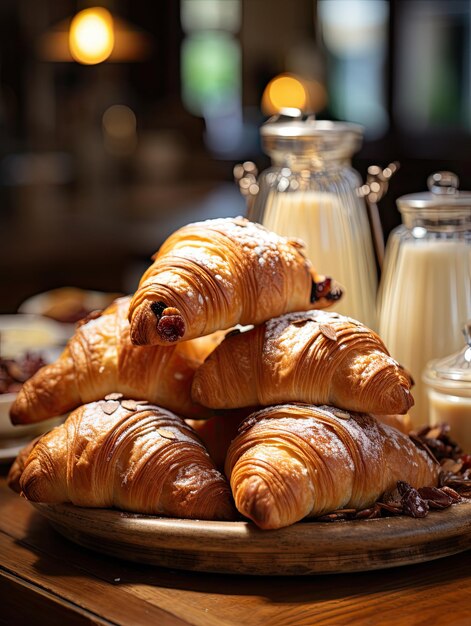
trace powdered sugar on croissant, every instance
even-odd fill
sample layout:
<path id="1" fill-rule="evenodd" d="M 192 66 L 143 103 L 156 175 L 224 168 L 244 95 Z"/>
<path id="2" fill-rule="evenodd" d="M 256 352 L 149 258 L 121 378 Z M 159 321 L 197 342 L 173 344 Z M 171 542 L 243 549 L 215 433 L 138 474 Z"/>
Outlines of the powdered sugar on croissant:
<path id="1" fill-rule="evenodd" d="M 222 338 L 222 333 L 167 347 L 153 346 L 134 346 L 131 341 L 127 317 L 130 298 L 124 297 L 117 300 L 100 315 L 79 326 L 60 357 L 55 362 L 43 367 L 23 385 L 10 411 L 13 423 L 21 424 L 35 422 L 60 415 L 85 403 L 97 400 L 114 391 L 120 392 L 130 397 L 143 397 L 187 417 L 206 417 L 208 412 L 191 401 L 190 390 L 195 370 Z"/>
<path id="2" fill-rule="evenodd" d="M 400 479 L 415 487 L 432 486 L 437 484 L 440 467 L 424 450 L 417 447 L 409 437 L 393 428 L 381 424 L 371 415 L 343 412 L 333 407 L 296 404 L 286 404 L 267 408 L 251 416 L 242 424 L 239 433 L 230 446 L 226 461 L 226 473 L 230 481 L 237 509 L 263 529 L 273 529 L 290 525 L 306 517 L 315 517 L 343 508 L 363 509 L 371 505 L 386 491 L 394 489 Z"/>
<path id="3" fill-rule="evenodd" d="M 288 311 L 326 307 L 341 296 L 341 288 L 330 279 L 317 275 L 305 255 L 303 242 L 281 237 L 259 225 L 240 217 L 209 220 L 188 225 L 180 229 L 168 238 L 153 258 L 154 262 L 144 274 L 130 305 L 131 339 L 136 344 L 166 344 L 205 335 L 217 330 L 229 328 L 238 324 L 256 324 Z"/>
<path id="4" fill-rule="evenodd" d="M 307 311 L 287 314 L 271 320 L 249 331 L 228 336 L 197 370 L 192 387 L 192 396 L 195 401 L 212 408 L 234 408 L 246 406 L 263 406 L 292 401 L 332 405 L 350 410 L 380 414 L 404 414 L 412 405 L 411 378 L 390 355 L 378 335 L 356 320 L 334 313 L 323 311 Z"/>
<path id="5" fill-rule="evenodd" d="M 26 459 L 20 457 L 19 461 L 24 465 L 18 482 L 18 464 L 11 479 L 12 486 L 19 482 L 20 488 L 27 499 L 37 502 L 53 503 L 70 502 L 78 506 L 108 508 L 115 507 L 122 510 L 148 514 L 160 514 L 184 518 L 213 519 L 232 519 L 234 511 L 227 481 L 215 467 L 202 443 L 192 429 L 180 418 L 165 409 L 142 402 L 121 399 L 120 394 L 113 394 L 106 400 L 85 405 L 73 411 L 64 423 L 43 436 L 32 448 Z"/>

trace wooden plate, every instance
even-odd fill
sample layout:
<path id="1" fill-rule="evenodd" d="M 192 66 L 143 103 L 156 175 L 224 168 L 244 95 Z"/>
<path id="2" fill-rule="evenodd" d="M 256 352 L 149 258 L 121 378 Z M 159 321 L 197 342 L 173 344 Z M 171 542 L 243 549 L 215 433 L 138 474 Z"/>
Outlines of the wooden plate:
<path id="1" fill-rule="evenodd" d="M 471 547 L 471 501 L 465 501 L 440 512 L 432 512 L 425 518 L 394 517 L 359 521 L 344 521 L 331 523 L 303 522 L 281 530 L 263 531 L 248 522 L 218 522 L 172 519 L 125 513 L 115 510 L 81 508 L 66 504 L 55 505 L 33 504 L 59 532 L 76 543 L 99 552 L 133 561 L 176 569 L 219 573 L 265 575 L 300 575 L 365 571 L 423 562 L 458 553 Z"/>

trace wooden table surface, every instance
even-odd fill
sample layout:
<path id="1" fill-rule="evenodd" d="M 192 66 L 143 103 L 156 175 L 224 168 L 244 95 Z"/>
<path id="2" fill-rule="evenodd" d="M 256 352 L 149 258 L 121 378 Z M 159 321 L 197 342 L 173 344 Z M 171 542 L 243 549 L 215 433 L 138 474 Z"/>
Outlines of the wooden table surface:
<path id="1" fill-rule="evenodd" d="M 89 624 L 180 626 L 186 625 L 209 626 L 256 625 L 279 626 L 376 624 L 471 626 L 471 551 L 419 565 L 355 574 L 296 577 L 256 577 L 190 573 L 135 564 L 100 555 L 79 547 L 60 536 L 30 504 L 8 489 L 5 482 L 6 470 L 4 465 L 0 471 L 0 624 L 15 625 L 57 624 L 69 626 Z"/>

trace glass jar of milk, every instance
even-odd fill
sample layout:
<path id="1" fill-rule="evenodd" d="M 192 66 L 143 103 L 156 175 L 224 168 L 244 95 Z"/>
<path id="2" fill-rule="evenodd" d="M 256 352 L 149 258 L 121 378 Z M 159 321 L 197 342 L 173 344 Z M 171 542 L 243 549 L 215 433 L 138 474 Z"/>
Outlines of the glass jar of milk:
<path id="1" fill-rule="evenodd" d="M 471 316 L 471 192 L 458 191 L 458 178 L 451 172 L 439 172 L 429 177 L 428 183 L 429 191 L 400 197 L 397 202 L 403 223 L 391 233 L 387 245 L 379 293 L 379 332 L 390 352 L 412 375 L 416 383 L 413 392 L 415 403 L 410 415 L 414 427 L 429 423 L 430 418 L 426 392 L 422 378 L 427 363 L 433 359 L 441 358 L 459 349 L 462 344 L 461 328 Z"/>
<path id="2" fill-rule="evenodd" d="M 430 362 L 424 374 L 423 379 L 427 389 L 429 404 L 430 425 L 436 425 L 443 423 L 448 423 L 450 427 L 450 437 L 457 442 L 465 453 L 471 453 L 471 319 L 465 324 L 464 333 L 467 345 L 461 350 L 447 357 Z"/>
<path id="3" fill-rule="evenodd" d="M 359 149 L 362 139 L 362 128 L 354 124 L 316 120 L 302 115 L 295 115 L 290 111 L 268 120 L 260 129 L 263 149 L 271 157 L 272 166 L 260 174 L 257 182 L 259 191 L 249 206 L 247 216 L 281 235 L 301 239 L 306 243 L 307 254 L 318 273 L 330 276 L 340 283 L 344 289 L 344 296 L 331 309 L 359 320 L 371 328 L 377 329 L 376 310 L 377 270 L 372 238 L 365 201 L 360 192 L 362 181 L 359 175 L 351 166 L 351 157 Z"/>

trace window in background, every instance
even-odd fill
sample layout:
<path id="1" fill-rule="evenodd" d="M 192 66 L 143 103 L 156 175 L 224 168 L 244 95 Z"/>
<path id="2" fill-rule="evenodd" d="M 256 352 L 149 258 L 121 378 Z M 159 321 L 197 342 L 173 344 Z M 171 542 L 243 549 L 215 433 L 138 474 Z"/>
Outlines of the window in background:
<path id="1" fill-rule="evenodd" d="M 470 55 L 471 5 L 469 0 L 460 0 L 436 1 L 408 0 L 400 3 L 398 15 L 398 36 L 396 57 L 397 67 L 397 76 L 394 103 L 394 111 L 398 126 L 407 131 L 420 131 L 446 129 L 471 128 L 471 87 L 470 80 L 471 62 Z"/>
<path id="2" fill-rule="evenodd" d="M 217 156 L 224 158 L 235 154 L 242 140 L 243 130 L 241 80 L 241 46 L 235 35 L 240 30 L 241 18 L 241 0 L 181 0 L 181 19 L 185 37 L 182 45 L 181 58 L 182 99 L 187 110 L 193 114 L 204 118 L 206 127 L 205 141 L 209 149 Z"/>
<path id="3" fill-rule="evenodd" d="M 386 87 L 385 68 L 388 40 L 389 3 L 385 0 L 318 0 L 318 12 L 320 31 L 327 56 L 328 89 L 331 115 L 339 119 L 362 124 L 365 128 L 365 136 L 370 139 L 378 138 L 384 135 L 388 129 L 389 123 L 386 100 Z"/>

